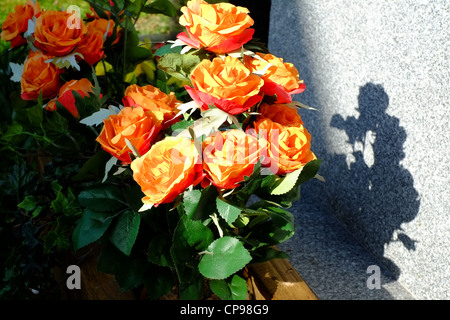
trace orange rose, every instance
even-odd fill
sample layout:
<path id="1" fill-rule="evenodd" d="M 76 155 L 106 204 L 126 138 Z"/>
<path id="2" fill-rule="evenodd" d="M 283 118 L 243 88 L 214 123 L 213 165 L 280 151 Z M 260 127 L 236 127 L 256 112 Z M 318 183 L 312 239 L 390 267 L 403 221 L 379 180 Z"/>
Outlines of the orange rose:
<path id="1" fill-rule="evenodd" d="M 151 112 L 139 107 L 124 107 L 118 114 L 109 116 L 108 118 L 103 120 L 104 125 L 102 130 L 96 141 L 100 143 L 101 147 L 124 163 L 131 163 L 131 159 L 129 153 L 133 151 L 127 145 L 125 139 L 129 140 L 131 143 L 141 155 L 146 153 L 149 149 L 151 145 L 155 140 L 161 128 L 160 122 L 155 118 Z"/>
<path id="2" fill-rule="evenodd" d="M 86 24 L 87 28 L 88 28 L 88 32 L 91 31 L 96 30 L 101 32 L 104 37 L 104 39 L 109 38 L 113 35 L 114 29 L 115 24 L 113 20 L 109 19 L 97 18 Z M 119 33 L 117 29 L 117 34 L 118 34 L 116 38 L 113 42 L 112 44 L 117 44 L 120 38 Z"/>
<path id="3" fill-rule="evenodd" d="M 244 64 L 253 72 L 264 69 L 270 62 L 271 66 L 267 70 L 262 77 L 264 81 L 264 85 L 261 90 L 264 93 L 268 95 L 277 95 L 277 103 L 288 103 L 292 101 L 291 95 L 302 93 L 305 89 L 305 85 L 302 80 L 299 79 L 299 73 L 293 64 L 283 62 L 283 59 L 270 54 L 256 53 L 260 59 L 247 56 L 244 57 Z"/>
<path id="4" fill-rule="evenodd" d="M 192 98 L 204 109 L 208 109 L 209 105 L 213 104 L 218 108 L 230 114 L 239 114 L 247 110 L 260 101 L 263 97 L 258 94 L 264 82 L 260 77 L 252 73 L 241 63 L 239 59 L 229 56 L 224 59 L 215 57 L 212 61 L 204 59 L 192 72 L 191 79 L 194 88 L 186 87 L 186 89 Z"/>
<path id="5" fill-rule="evenodd" d="M 74 19 L 73 14 L 63 11 L 44 11 L 37 19 L 35 25 L 35 34 L 34 32 L 35 41 L 34 45 L 48 55 L 57 56 L 64 56 L 72 52 L 75 48 L 82 40 L 87 31 L 86 27 L 81 19 L 78 20 L 79 24 L 73 22 Z"/>
<path id="6" fill-rule="evenodd" d="M 281 175 L 294 171 L 302 167 L 310 161 L 316 159 L 315 154 L 310 150 L 311 142 L 311 137 L 308 131 L 302 125 L 295 127 L 292 126 L 288 127 L 275 122 L 267 118 L 260 118 L 254 123 L 255 131 L 260 137 L 268 142 L 267 153 L 268 158 L 262 163 L 270 168 L 272 172 Z"/>
<path id="7" fill-rule="evenodd" d="M 176 121 L 179 119 L 170 120 L 174 118 L 179 111 L 177 108 L 181 103 L 176 97 L 174 93 L 167 94 L 155 87 L 151 85 L 140 86 L 136 85 L 130 85 L 125 91 L 125 105 L 132 106 L 136 105 L 152 112 L 157 119 L 163 124 L 163 129 L 167 128 Z"/>
<path id="8" fill-rule="evenodd" d="M 195 147 L 194 142 L 189 139 L 178 137 L 166 137 L 166 138 L 154 144 L 146 154 L 134 160 L 131 164 L 134 179 L 139 185 L 145 195 L 142 199 L 142 203 L 157 205 L 163 203 L 170 203 L 191 185 L 196 185 L 203 176 L 202 171 L 202 166 L 199 155 Z"/>
<path id="9" fill-rule="evenodd" d="M 258 161 L 262 150 L 257 138 L 237 129 L 232 129 L 222 132 L 217 132 L 205 139 L 202 144 L 203 152 L 203 167 L 207 177 L 216 187 L 224 189 L 232 189 L 238 187 L 239 183 L 244 181 L 244 177 L 249 176 L 253 173 L 254 167 Z"/>
<path id="10" fill-rule="evenodd" d="M 78 119 L 79 115 L 75 102 L 75 98 L 73 95 L 72 91 L 75 91 L 80 94 L 83 98 L 93 91 L 93 85 L 88 79 L 84 78 L 79 80 L 71 80 L 67 82 L 60 88 L 59 92 L 59 96 L 57 100 L 59 102 L 75 117 Z M 55 100 L 52 100 L 47 104 L 46 109 L 52 111 L 56 110 L 56 104 Z"/>
<path id="11" fill-rule="evenodd" d="M 303 125 L 303 121 L 298 113 L 297 108 L 293 107 L 283 104 L 272 104 L 270 105 L 265 103 L 260 106 L 259 111 L 260 115 L 259 117 L 267 118 L 284 126 L 291 126 L 298 127 Z"/>
<path id="12" fill-rule="evenodd" d="M 241 7 L 237 7 L 231 4 L 227 3 L 209 4 L 202 0 L 192 0 L 187 2 L 187 6 L 181 8 L 182 15 L 179 20 L 180 24 L 185 27 L 189 34 L 190 38 L 184 33 L 179 34 L 178 38 L 190 45 L 197 48 L 206 47 L 209 51 L 217 53 L 227 53 L 239 49 L 247 42 L 252 39 L 255 30 L 250 28 L 254 23 L 253 19 L 248 14 L 248 9 Z"/>
<path id="13" fill-rule="evenodd" d="M 9 13 L 6 18 L 2 25 L 1 39 L 7 41 L 11 42 L 11 47 L 13 48 L 22 45 L 26 43 L 26 39 L 23 37 L 23 33 L 27 31 L 28 27 L 28 20 L 37 15 L 41 12 L 40 6 L 37 1 L 28 0 L 25 5 L 16 5 L 13 12 Z"/>
<path id="14" fill-rule="evenodd" d="M 91 66 L 98 62 L 102 58 L 104 53 L 103 48 L 103 34 L 96 29 L 89 29 L 88 33 L 84 36 L 82 40 L 76 48 L 76 52 L 81 53 L 83 56 L 82 60 L 84 60 Z"/>
<path id="15" fill-rule="evenodd" d="M 34 52 L 31 50 L 24 64 L 24 66 L 21 81 L 21 98 L 25 100 L 34 100 L 38 98 L 41 91 L 43 99 L 50 99 L 56 96 L 61 86 L 60 74 L 60 70 L 57 66 L 50 62 L 48 63 L 44 61 L 52 58 L 38 51 Z"/>

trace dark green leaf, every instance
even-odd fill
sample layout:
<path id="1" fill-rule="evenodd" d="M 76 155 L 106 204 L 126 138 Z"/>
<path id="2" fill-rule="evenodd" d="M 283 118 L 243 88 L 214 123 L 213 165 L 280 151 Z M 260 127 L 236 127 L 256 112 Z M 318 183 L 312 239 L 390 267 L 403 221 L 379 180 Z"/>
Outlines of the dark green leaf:
<path id="1" fill-rule="evenodd" d="M 96 241 L 101 238 L 111 223 L 113 217 L 109 215 L 102 212 L 96 212 L 86 209 L 83 214 L 74 231 L 72 235 L 72 238 L 74 249 L 77 250 Z"/>
<path id="2" fill-rule="evenodd" d="M 157 265 L 165 267 L 172 267 L 173 263 L 172 258 L 170 254 L 170 249 L 172 245 L 172 240 L 171 236 L 167 233 L 165 234 L 161 233 L 155 235 L 151 240 L 148 249 L 148 260 Z"/>
<path id="3" fill-rule="evenodd" d="M 110 234 L 109 238 L 112 243 L 121 251 L 126 255 L 129 255 L 136 240 L 139 229 L 140 221 L 140 215 L 131 210 L 127 210 L 120 214 L 116 223 Z"/>
<path id="4" fill-rule="evenodd" d="M 26 196 L 25 198 L 22 202 L 17 205 L 18 207 L 23 209 L 28 212 L 34 210 L 36 207 L 37 203 L 35 197 L 32 195 L 28 195 L 30 196 Z"/>
<path id="5" fill-rule="evenodd" d="M 227 279 L 213 280 L 210 281 L 210 288 L 217 296 L 223 300 L 245 300 L 247 297 L 248 290 L 246 281 L 242 278 L 235 274 L 231 279 Z"/>
<path id="6" fill-rule="evenodd" d="M 117 187 L 110 185 L 103 184 L 100 186 L 91 188 L 80 192 L 79 196 L 79 200 L 80 204 L 94 211 L 99 211 L 103 212 L 107 211 L 111 212 L 115 212 L 119 211 L 127 205 L 123 198 L 121 191 Z"/>
<path id="7" fill-rule="evenodd" d="M 147 290 L 148 297 L 151 299 L 157 299 L 170 292 L 175 284 L 172 271 L 168 268 L 161 267 L 153 265 L 149 265 L 143 276 L 143 281 L 145 286 Z"/>

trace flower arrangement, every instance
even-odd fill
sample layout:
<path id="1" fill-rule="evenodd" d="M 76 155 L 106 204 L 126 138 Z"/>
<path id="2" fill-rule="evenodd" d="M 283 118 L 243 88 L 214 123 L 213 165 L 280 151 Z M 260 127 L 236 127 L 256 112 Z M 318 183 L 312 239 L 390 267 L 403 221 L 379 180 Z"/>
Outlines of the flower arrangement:
<path id="1" fill-rule="evenodd" d="M 179 299 L 202 299 L 210 291 L 223 299 L 246 299 L 248 286 L 241 272 L 248 264 L 288 256 L 274 247 L 292 237 L 295 231 L 293 215 L 287 210 L 300 196 L 300 185 L 317 176 L 320 163 L 311 149 L 311 138 L 297 110 L 304 105 L 291 99 L 306 88 L 294 66 L 273 55 L 253 38 L 253 20 L 248 9 L 227 3 L 210 4 L 203 0 L 190 0 L 181 8 L 179 22 L 185 29 L 173 40 L 156 49 L 140 43 L 134 26 L 141 13 L 160 13 L 174 16 L 175 7 L 168 1 L 157 0 L 148 4 L 144 1 L 88 1 L 93 11 L 83 20 L 68 11 L 43 11 L 37 1 L 29 0 L 8 16 L 2 27 L 2 38 L 10 43 L 10 78 L 20 83 L 20 94 L 12 95 L 15 101 L 7 121 L 2 122 L 1 149 L 14 151 L 17 156 L 7 165 L 20 173 L 17 182 L 4 178 L 2 183 L 14 184 L 18 207 L 32 230 L 41 235 L 46 252 L 77 251 L 90 246 L 101 247 L 97 266 L 101 272 L 113 274 L 123 290 L 145 287 L 148 297 L 156 300 L 176 287 Z M 29 176 L 27 167 L 38 167 L 37 173 Z M 25 186 L 30 181 L 40 181 L 33 187 Z M 4 194 L 3 199 L 10 199 L 12 195 Z"/>

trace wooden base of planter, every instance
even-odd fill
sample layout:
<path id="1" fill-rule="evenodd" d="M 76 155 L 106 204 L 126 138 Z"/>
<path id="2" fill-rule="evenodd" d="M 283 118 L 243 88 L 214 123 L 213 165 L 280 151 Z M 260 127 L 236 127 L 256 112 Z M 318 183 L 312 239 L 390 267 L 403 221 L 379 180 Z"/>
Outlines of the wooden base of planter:
<path id="1" fill-rule="evenodd" d="M 319 300 L 316 295 L 306 283 L 296 270 L 292 266 L 287 259 L 275 259 L 262 263 L 249 265 L 246 270 L 247 282 L 249 290 L 250 299 L 257 300 Z"/>

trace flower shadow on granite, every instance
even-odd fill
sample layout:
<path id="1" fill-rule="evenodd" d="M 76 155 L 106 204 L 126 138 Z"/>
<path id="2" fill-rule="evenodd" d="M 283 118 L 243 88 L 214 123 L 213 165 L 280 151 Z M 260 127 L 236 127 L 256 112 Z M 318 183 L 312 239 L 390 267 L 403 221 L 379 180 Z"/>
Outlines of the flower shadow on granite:
<path id="1" fill-rule="evenodd" d="M 407 251 L 416 250 L 417 243 L 403 231 L 402 224 L 410 222 L 416 217 L 420 204 L 412 175 L 400 164 L 404 158 L 403 145 L 407 137 L 405 129 L 401 127 L 398 118 L 388 115 L 386 111 L 389 105 L 389 98 L 382 85 L 368 83 L 360 88 L 358 99 L 358 107 L 359 117 L 349 117 L 345 119 L 337 113 L 332 117 L 330 125 L 346 132 L 348 139 L 347 143 L 353 148 L 352 154 L 337 154 L 329 157 L 327 161 L 333 165 L 332 172 L 328 173 L 334 178 L 327 181 L 330 186 L 331 207 L 339 219 L 349 230 L 390 272 L 394 278 L 398 279 L 401 271 L 395 263 L 384 256 L 386 246 L 395 241 L 401 242 Z"/>

